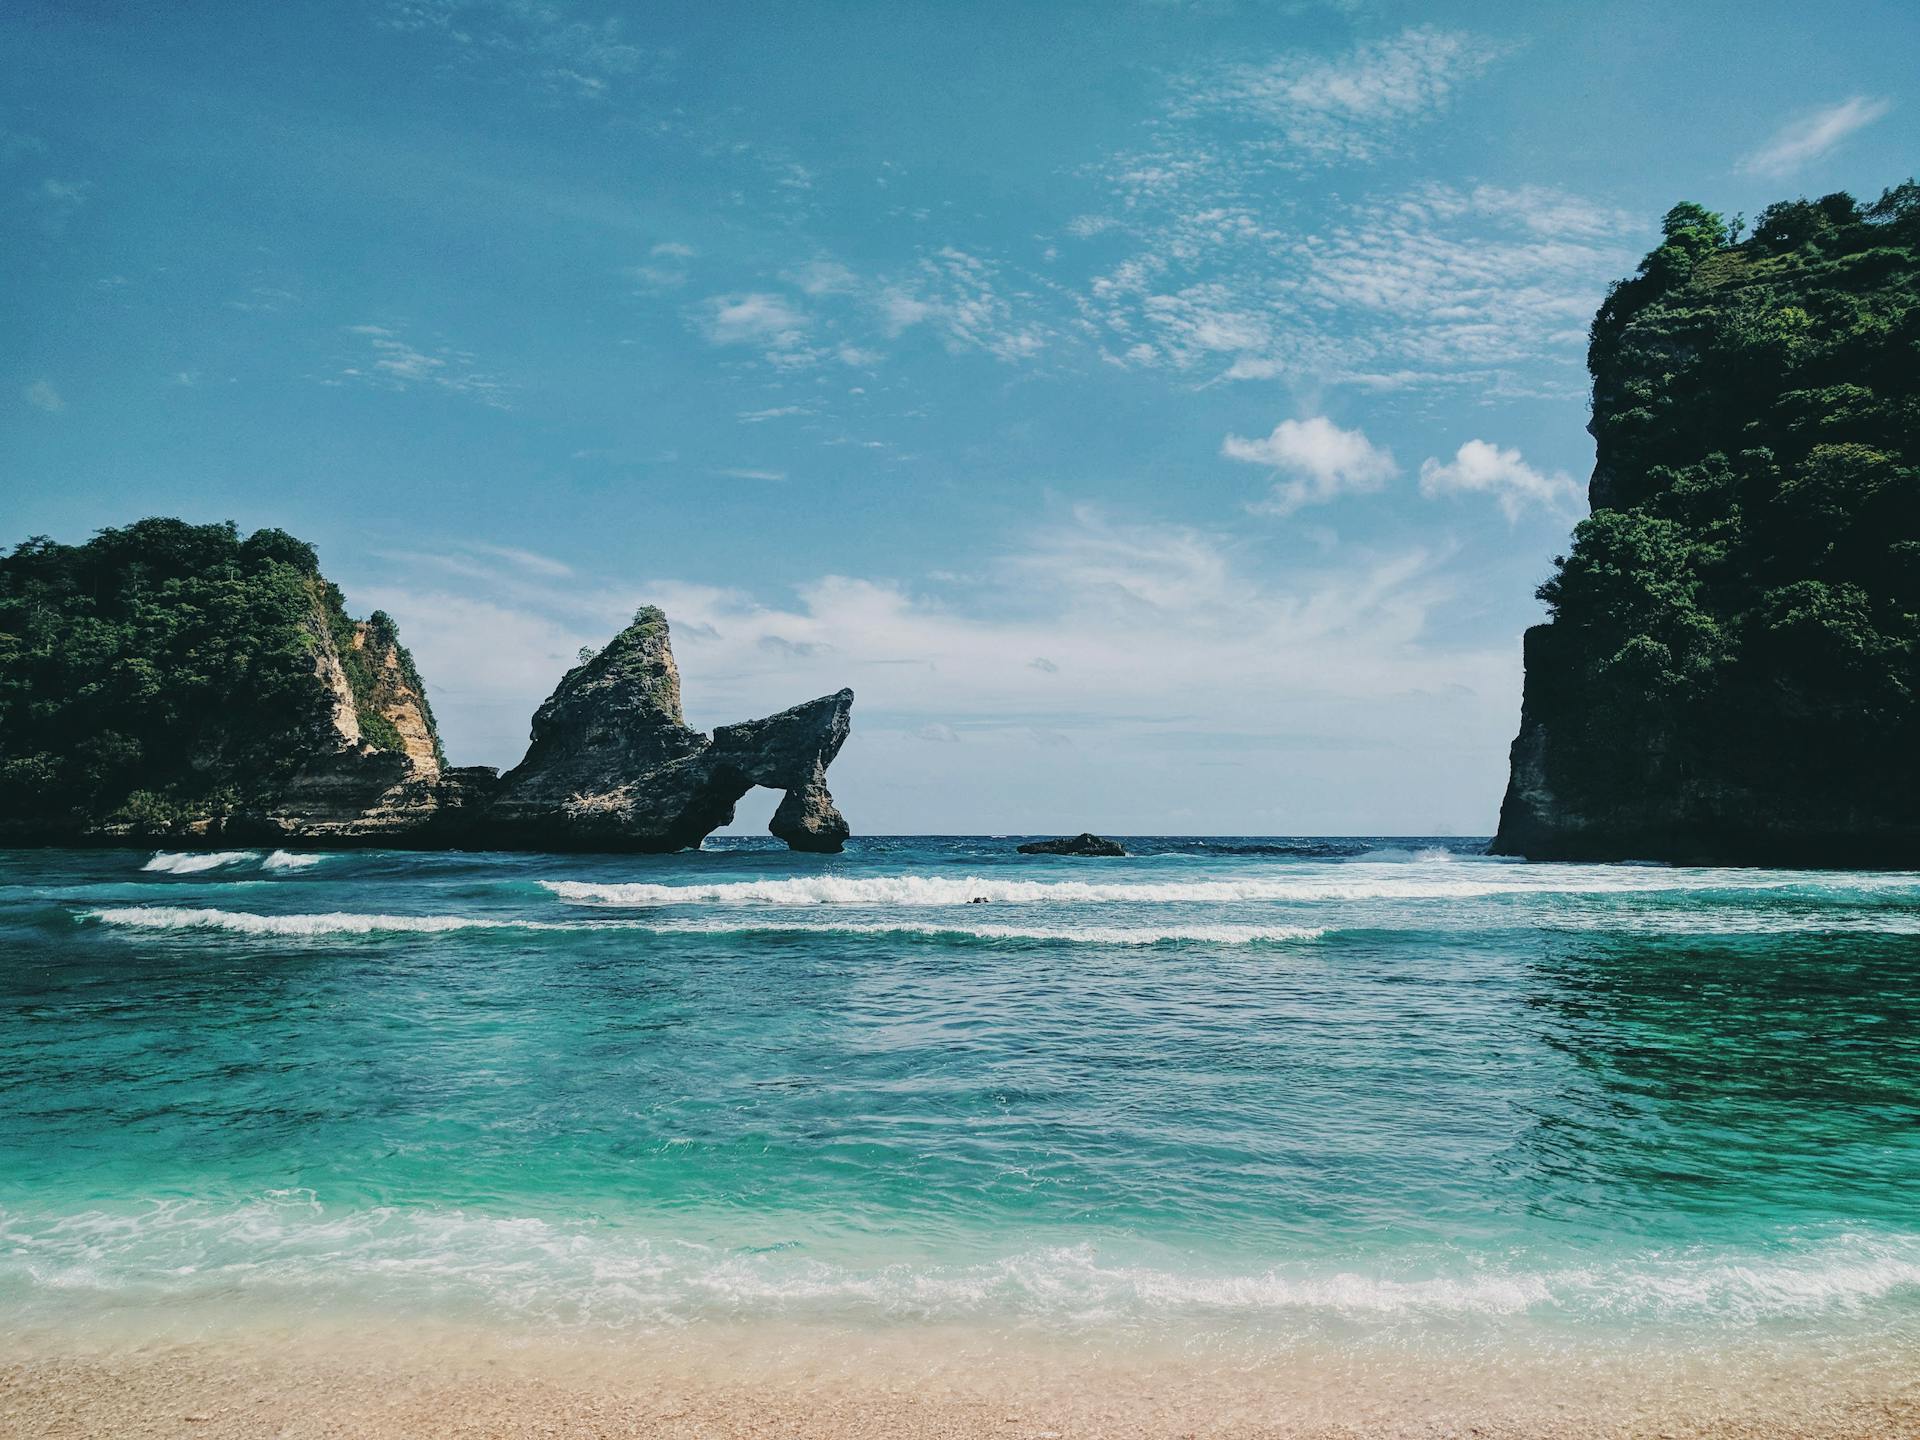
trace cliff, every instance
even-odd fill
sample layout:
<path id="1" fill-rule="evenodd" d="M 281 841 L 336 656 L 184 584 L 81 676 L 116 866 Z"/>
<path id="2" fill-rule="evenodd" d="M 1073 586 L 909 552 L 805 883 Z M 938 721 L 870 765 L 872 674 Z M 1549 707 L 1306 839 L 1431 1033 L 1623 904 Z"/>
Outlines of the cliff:
<path id="1" fill-rule="evenodd" d="M 657 851 L 690 847 L 731 819 L 736 802 L 755 784 L 786 792 L 770 828 L 794 849 L 837 852 L 849 832 L 825 785 L 825 772 L 849 734 L 850 690 L 706 736 L 685 726 L 665 616 L 650 607 L 600 653 L 570 671 L 534 717 L 528 757 L 504 777 L 488 767 L 449 767 L 419 672 L 386 614 L 351 620 L 308 545 L 275 530 L 241 539 L 232 525 L 196 526 L 158 518 L 102 533 L 81 547 L 31 539 L 0 560 L 0 843 L 226 843 Z"/>
<path id="2" fill-rule="evenodd" d="M 1911 181 L 1864 208 L 1845 194 L 1769 207 L 1748 239 L 1700 206 L 1676 206 L 1636 276 L 1614 287 L 1593 323 L 1589 353 L 1596 453 L 1588 516 L 1540 592 L 1551 618 L 1526 634 L 1523 710 L 1494 851 L 1542 859 L 1662 859 L 1676 862 L 1904 866 L 1920 864 L 1920 704 L 1915 698 L 1920 650 L 1920 190 Z"/>

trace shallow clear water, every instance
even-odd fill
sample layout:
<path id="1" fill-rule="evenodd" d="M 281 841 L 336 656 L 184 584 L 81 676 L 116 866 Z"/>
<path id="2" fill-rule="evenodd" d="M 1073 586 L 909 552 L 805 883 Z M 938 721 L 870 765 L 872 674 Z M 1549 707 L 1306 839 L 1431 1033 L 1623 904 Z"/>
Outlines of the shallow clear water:
<path id="1" fill-rule="evenodd" d="M 802 857 L 750 840 L 676 857 L 0 852 L 0 1316 L 0 1328 L 253 1313 L 418 1315 L 537 1326 L 654 1329 L 725 1319 L 976 1322 L 1018 1331 L 1276 1343 L 1378 1335 L 1432 1342 L 1622 1334 L 1911 1344 L 1920 1333 L 1920 876 L 1507 864 L 1461 841 L 1156 841 L 1127 861 L 1016 857 L 1009 839 L 858 840 L 843 857 Z"/>

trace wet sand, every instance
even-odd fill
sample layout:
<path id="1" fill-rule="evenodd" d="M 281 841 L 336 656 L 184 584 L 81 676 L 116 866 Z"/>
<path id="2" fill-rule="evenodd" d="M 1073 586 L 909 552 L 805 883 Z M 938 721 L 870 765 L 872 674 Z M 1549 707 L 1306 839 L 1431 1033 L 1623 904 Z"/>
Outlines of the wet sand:
<path id="1" fill-rule="evenodd" d="M 1066 1440 L 1076 1437 L 1658 1437 L 1912 1437 L 1920 1434 L 1920 1365 L 1912 1354 L 1830 1355 L 1745 1350 L 1664 1355 L 1627 1352 L 1427 1357 L 1325 1350 L 1257 1361 L 917 1331 L 830 1335 L 745 1328 L 693 1341 L 517 1339 L 482 1330 L 281 1331 L 237 1338 L 101 1343 L 47 1336 L 0 1345 L 0 1437 L 498 1437 L 727 1437 Z"/>

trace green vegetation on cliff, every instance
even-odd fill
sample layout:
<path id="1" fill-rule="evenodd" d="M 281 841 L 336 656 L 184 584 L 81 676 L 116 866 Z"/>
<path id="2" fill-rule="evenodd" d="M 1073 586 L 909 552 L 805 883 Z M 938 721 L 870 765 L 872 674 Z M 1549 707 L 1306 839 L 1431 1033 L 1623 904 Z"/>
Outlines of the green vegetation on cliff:
<path id="1" fill-rule="evenodd" d="M 381 748 L 400 748 L 394 726 L 369 703 L 374 681 L 336 587 L 321 578 L 312 547 L 275 528 L 241 538 L 231 523 L 203 526 L 158 517 L 101 533 L 77 547 L 34 537 L 0 559 L 0 821 L 44 826 L 118 819 L 148 825 L 225 813 L 259 802 L 309 759 L 337 748 L 330 692 L 316 670 L 329 634 L 341 656 L 364 739 Z M 392 624 L 381 615 L 373 627 L 386 637 Z M 401 650 L 402 664 L 417 688 L 417 678 Z"/>
<path id="2" fill-rule="evenodd" d="M 1909 181 L 1865 208 L 1844 193 L 1768 207 L 1748 236 L 1698 205 L 1680 204 L 1665 217 L 1663 243 L 1605 301 L 1590 332 L 1597 456 L 1591 513 L 1541 592 L 1553 622 L 1529 637 L 1528 712 L 1544 773 L 1522 776 L 1524 727 L 1500 843 L 1523 853 L 1654 853 L 1853 858 L 1912 842 L 1920 783 L 1920 720 L 1914 667 L 1920 651 L 1920 188 Z M 1554 798 L 1549 813 L 1517 793 L 1529 786 Z"/>

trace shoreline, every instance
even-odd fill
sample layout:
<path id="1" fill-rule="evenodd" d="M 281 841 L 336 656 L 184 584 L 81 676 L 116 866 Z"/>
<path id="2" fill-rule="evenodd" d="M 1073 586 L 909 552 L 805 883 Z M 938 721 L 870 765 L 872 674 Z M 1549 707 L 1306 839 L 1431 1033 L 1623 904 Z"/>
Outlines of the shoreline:
<path id="1" fill-rule="evenodd" d="M 666 1334 L 567 1336 L 452 1323 L 355 1325 L 343 1321 L 290 1323 L 217 1337 L 177 1338 L 50 1331 L 0 1340 L 0 1436 L 394 1437 L 565 1436 L 999 1437 L 1004 1440 L 1169 1436 L 1270 1437 L 1534 1436 L 1847 1437 L 1868 1440 L 1920 1432 L 1920 1356 L 1904 1345 L 1851 1355 L 1749 1342 L 1702 1349 L 1567 1347 L 1522 1354 L 1482 1346 L 1424 1355 L 1402 1348 L 1320 1346 L 1262 1358 L 1095 1341 L 1055 1342 L 947 1325 L 854 1330 L 823 1326 L 734 1323 Z"/>

